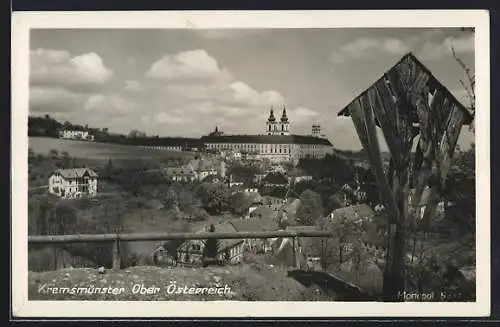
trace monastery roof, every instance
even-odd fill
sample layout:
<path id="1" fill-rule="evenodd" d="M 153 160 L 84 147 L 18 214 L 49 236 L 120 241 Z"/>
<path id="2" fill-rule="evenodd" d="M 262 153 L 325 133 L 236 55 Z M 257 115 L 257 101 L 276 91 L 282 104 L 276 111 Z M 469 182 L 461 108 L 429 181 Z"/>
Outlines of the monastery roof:
<path id="1" fill-rule="evenodd" d="M 303 135 L 223 135 L 221 136 L 204 136 L 201 138 L 204 143 L 245 143 L 268 144 L 299 144 L 318 145 L 333 146 L 331 142 L 328 139 L 311 136 Z"/>
<path id="2" fill-rule="evenodd" d="M 69 169 L 57 169 L 54 173 L 59 174 L 63 177 L 67 179 L 82 178 L 86 173 L 90 177 L 92 177 L 97 178 L 98 176 L 96 172 L 89 168 L 73 168 Z"/>

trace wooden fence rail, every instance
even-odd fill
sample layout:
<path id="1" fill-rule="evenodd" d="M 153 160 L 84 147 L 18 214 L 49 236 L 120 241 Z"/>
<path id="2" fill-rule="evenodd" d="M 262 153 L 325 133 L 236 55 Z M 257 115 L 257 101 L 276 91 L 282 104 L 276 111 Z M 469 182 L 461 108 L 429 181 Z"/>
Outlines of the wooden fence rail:
<path id="1" fill-rule="evenodd" d="M 299 237 L 315 237 L 328 238 L 333 237 L 333 233 L 326 231 L 280 231 L 239 232 L 227 233 L 212 232 L 194 233 L 134 233 L 86 234 L 62 235 L 28 235 L 28 244 L 56 244 L 79 243 L 93 243 L 108 242 L 113 244 L 113 269 L 120 269 L 120 242 L 149 241 L 186 240 L 219 239 L 256 239 L 279 238 L 293 238 L 293 244 L 294 262 L 296 257 L 296 239 Z"/>

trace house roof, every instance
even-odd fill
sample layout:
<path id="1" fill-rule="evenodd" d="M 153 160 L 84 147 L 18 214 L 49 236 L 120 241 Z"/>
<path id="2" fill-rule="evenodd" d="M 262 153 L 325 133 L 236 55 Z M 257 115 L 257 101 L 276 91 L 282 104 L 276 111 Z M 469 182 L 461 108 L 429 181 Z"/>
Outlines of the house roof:
<path id="1" fill-rule="evenodd" d="M 332 143 L 328 139 L 310 136 L 302 135 L 224 135 L 220 136 L 204 136 L 200 139 L 205 143 L 228 144 L 232 143 L 263 144 L 300 144 L 319 145 L 332 146 Z"/>
<path id="2" fill-rule="evenodd" d="M 54 173 L 59 174 L 66 179 L 70 179 L 81 178 L 87 175 L 91 177 L 97 178 L 98 176 L 96 172 L 89 168 L 73 168 L 69 169 L 57 169 Z"/>
<path id="3" fill-rule="evenodd" d="M 375 213 L 374 212 L 371 207 L 370 207 L 366 204 L 358 204 L 360 205 L 356 205 L 340 208 L 335 210 L 331 213 L 335 216 L 343 216 L 349 219 L 362 218 L 373 217 Z"/>
<path id="4" fill-rule="evenodd" d="M 472 116 L 463 105 L 456 99 L 454 95 L 435 78 L 428 68 L 417 59 L 413 53 L 410 52 L 406 54 L 393 66 L 374 83 L 354 99 L 336 115 L 341 116 L 350 116 L 350 111 L 351 105 L 364 96 L 382 80 L 387 75 L 397 75 L 399 78 L 399 71 L 403 69 L 413 69 L 413 73 L 418 77 L 416 77 L 420 82 L 420 73 L 426 73 L 429 77 L 429 81 L 427 85 L 439 90 L 443 93 L 450 102 L 465 114 L 465 120 L 464 125 L 469 125 L 472 121 Z M 416 122 L 418 122 L 416 113 L 412 115 Z M 378 120 L 376 120 L 377 126 L 380 126 Z M 409 67 L 403 67 L 405 66 L 411 66 Z"/>
<path id="5" fill-rule="evenodd" d="M 229 221 L 238 232 L 251 231 L 272 231 L 278 229 L 278 225 L 275 219 L 268 219 L 271 217 L 267 216 L 267 217 L 258 218 L 238 219 L 233 219 Z"/>
<path id="6" fill-rule="evenodd" d="M 222 179 L 217 175 L 209 175 L 205 177 L 202 181 L 203 182 L 210 182 L 208 183 L 213 182 L 219 181 Z"/>
<path id="7" fill-rule="evenodd" d="M 264 177 L 262 181 L 265 183 L 277 185 L 287 185 L 288 183 L 288 179 L 280 173 L 274 172 L 270 172 Z"/>

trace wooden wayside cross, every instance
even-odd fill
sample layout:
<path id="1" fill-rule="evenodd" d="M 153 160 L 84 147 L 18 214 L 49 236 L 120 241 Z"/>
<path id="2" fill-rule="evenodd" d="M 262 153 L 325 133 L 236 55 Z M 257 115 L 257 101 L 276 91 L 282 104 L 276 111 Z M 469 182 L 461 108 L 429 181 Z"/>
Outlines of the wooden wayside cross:
<path id="1" fill-rule="evenodd" d="M 462 127 L 472 122 L 472 116 L 412 53 L 408 53 L 379 79 L 337 114 L 341 116 L 351 116 L 356 130 L 363 147 L 368 153 L 371 168 L 376 179 L 380 196 L 389 215 L 389 231 L 388 252 L 384 280 L 384 300 L 389 301 L 403 301 L 397 294 L 405 290 L 406 231 L 417 223 L 417 212 L 424 189 L 429 186 L 431 203 L 427 203 L 422 224 L 428 224 L 443 194 L 444 186 L 454 150 Z M 377 136 L 377 126 L 382 130 L 391 158 L 388 171 L 384 171 L 380 148 Z M 415 137 L 419 141 L 413 154 Z M 409 198 L 411 189 L 415 189 L 411 195 L 411 204 Z"/>

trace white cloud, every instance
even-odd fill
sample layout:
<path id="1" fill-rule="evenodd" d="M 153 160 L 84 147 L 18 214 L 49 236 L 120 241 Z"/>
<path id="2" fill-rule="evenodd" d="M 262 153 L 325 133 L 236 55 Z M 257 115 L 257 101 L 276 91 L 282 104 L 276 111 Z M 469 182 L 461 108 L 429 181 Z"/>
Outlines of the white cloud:
<path id="1" fill-rule="evenodd" d="M 198 49 L 179 53 L 174 56 L 168 55 L 163 56 L 160 60 L 156 61 L 146 73 L 147 77 L 153 78 L 166 81 L 193 80 L 215 80 L 227 77 L 227 72 L 220 69 L 218 63 L 213 57 L 209 56 L 205 50 Z"/>
<path id="2" fill-rule="evenodd" d="M 95 112 L 99 114 L 125 114 L 131 112 L 136 109 L 136 105 L 133 103 L 126 100 L 119 95 L 113 94 L 114 95 L 95 94 L 88 98 L 84 105 L 84 110 L 89 111 Z"/>
<path id="3" fill-rule="evenodd" d="M 313 119 L 317 119 L 318 116 L 319 118 L 319 114 L 317 111 L 304 107 L 299 107 L 295 109 L 294 109 L 291 114 L 289 118 L 292 120 L 292 116 L 294 121 L 301 122 L 312 122 Z"/>
<path id="4" fill-rule="evenodd" d="M 342 46 L 337 50 L 331 52 L 329 57 L 330 61 L 336 64 L 342 63 L 349 60 L 366 58 L 372 56 L 384 54 L 397 55 L 404 54 L 410 50 L 409 46 L 403 41 L 399 39 L 387 37 L 388 38 L 360 38 L 353 41 Z"/>
<path id="5" fill-rule="evenodd" d="M 72 57 L 70 53 L 66 51 L 45 49 L 30 50 L 30 84 L 35 85 L 51 86 L 72 89 L 78 89 L 79 91 L 105 84 L 113 75 L 113 71 L 105 66 L 101 57 L 95 53 L 87 53 Z"/>
<path id="6" fill-rule="evenodd" d="M 169 110 L 160 117 L 149 116 L 143 119 L 144 124 L 156 121 L 174 122 L 185 124 L 190 119 L 182 111 L 193 113 L 192 119 L 198 124 L 212 128 L 214 122 L 221 125 L 223 121 L 225 127 L 236 126 L 243 129 L 255 127 L 259 124 L 264 129 L 263 121 L 254 121 L 255 117 L 268 112 L 271 105 L 282 105 L 285 101 L 282 95 L 276 90 L 259 91 L 243 81 L 234 79 L 229 71 L 221 69 L 219 63 L 204 50 L 192 50 L 169 56 L 165 56 L 151 66 L 146 75 L 154 78 L 163 85 L 161 90 L 165 92 L 160 96 L 165 98 L 176 108 L 177 112 Z M 162 100 L 158 101 L 160 107 Z"/>
<path id="7" fill-rule="evenodd" d="M 138 81 L 134 80 L 128 80 L 124 82 L 124 88 L 126 91 L 135 92 L 140 91 L 143 89 L 141 85 Z"/>
<path id="8" fill-rule="evenodd" d="M 461 54 L 465 53 L 474 52 L 474 35 L 466 35 L 458 37 L 447 37 L 444 41 L 440 42 L 432 41 L 425 43 L 418 55 L 421 59 L 431 60 L 438 59 L 446 57 L 451 57 L 452 53 L 451 48 L 453 47 L 457 54 Z"/>

